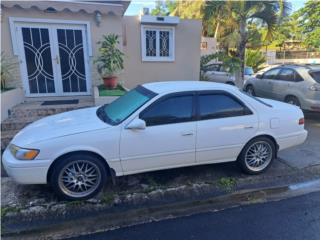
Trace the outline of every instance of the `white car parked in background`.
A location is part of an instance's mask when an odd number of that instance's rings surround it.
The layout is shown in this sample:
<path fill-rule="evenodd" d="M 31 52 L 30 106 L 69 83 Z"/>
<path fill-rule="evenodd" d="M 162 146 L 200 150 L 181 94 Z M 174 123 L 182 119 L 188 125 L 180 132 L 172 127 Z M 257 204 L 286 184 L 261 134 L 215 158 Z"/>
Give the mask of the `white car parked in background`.
<path fill-rule="evenodd" d="M 44 118 L 29 125 L 16 135 L 3 155 L 3 163 L 8 174 L 16 181 L 23 184 L 43 184 L 50 183 L 59 196 L 69 200 L 90 198 L 99 192 L 106 180 L 110 181 L 112 177 L 156 170 L 203 164 L 237 161 L 246 173 L 255 174 L 265 171 L 276 156 L 277 151 L 303 143 L 308 135 L 304 127 L 304 115 L 298 107 L 277 101 L 253 98 L 230 85 L 205 82 L 180 81 L 182 82 L 167 82 L 149 83 L 137 87 L 108 105 L 68 112 Z"/>

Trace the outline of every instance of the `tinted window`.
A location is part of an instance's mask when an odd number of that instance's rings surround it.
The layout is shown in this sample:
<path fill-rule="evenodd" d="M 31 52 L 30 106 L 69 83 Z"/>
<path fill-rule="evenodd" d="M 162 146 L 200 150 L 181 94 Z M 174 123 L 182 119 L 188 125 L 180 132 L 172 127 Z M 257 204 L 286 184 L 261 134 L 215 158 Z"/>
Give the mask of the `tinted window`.
<path fill-rule="evenodd" d="M 214 65 L 209 65 L 204 68 L 205 71 L 219 71 L 220 65 L 218 65 L 212 64 Z"/>
<path fill-rule="evenodd" d="M 320 71 L 310 71 L 309 73 L 314 80 L 319 83 L 320 83 Z"/>
<path fill-rule="evenodd" d="M 263 78 L 266 79 L 274 79 L 276 78 L 278 73 L 279 73 L 280 69 L 272 69 L 270 70 L 265 73 L 264 72 Z"/>
<path fill-rule="evenodd" d="M 208 94 L 204 95 L 200 95 L 199 98 L 199 112 L 200 118 L 201 120 L 219 118 L 238 116 L 249 114 L 250 110 L 243 106 L 242 104 L 232 97 L 224 94 Z"/>
<path fill-rule="evenodd" d="M 244 70 L 244 74 L 246 75 L 250 75 L 250 76 L 254 74 L 254 71 L 252 67 L 245 67 Z"/>
<path fill-rule="evenodd" d="M 295 75 L 293 70 L 289 69 L 282 69 L 280 72 L 280 73 L 277 78 L 277 79 L 285 81 L 295 81 L 294 76 Z"/>
<path fill-rule="evenodd" d="M 192 120 L 193 100 L 193 95 L 185 95 L 183 96 L 176 96 L 165 99 L 159 102 L 157 102 L 152 105 L 144 112 L 140 116 L 140 118 L 146 121 L 146 125 L 149 126 L 165 124 L 184 122 Z"/>

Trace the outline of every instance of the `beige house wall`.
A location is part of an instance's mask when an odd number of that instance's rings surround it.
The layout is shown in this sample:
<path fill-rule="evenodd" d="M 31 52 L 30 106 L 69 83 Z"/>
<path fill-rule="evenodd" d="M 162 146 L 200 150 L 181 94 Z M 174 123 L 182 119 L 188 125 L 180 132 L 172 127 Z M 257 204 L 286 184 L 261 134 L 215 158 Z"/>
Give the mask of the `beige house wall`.
<path fill-rule="evenodd" d="M 9 17 L 51 20 L 85 21 L 90 23 L 91 35 L 91 39 L 87 40 L 91 42 L 93 56 L 90 57 L 89 66 L 92 85 L 95 86 L 102 84 L 101 78 L 97 72 L 93 60 L 98 54 L 98 50 L 99 46 L 97 42 L 102 39 L 102 35 L 113 33 L 119 35 L 121 43 L 119 47 L 123 50 L 126 56 L 125 59 L 124 69 L 119 75 L 119 80 L 125 87 L 130 88 L 142 83 L 157 81 L 182 80 L 198 80 L 200 68 L 200 53 L 201 31 L 201 22 L 197 20 L 180 20 L 180 22 L 175 28 L 175 62 L 143 62 L 141 54 L 141 26 L 139 17 L 132 17 L 113 14 L 102 14 L 102 20 L 99 27 L 96 25 L 94 13 L 87 13 L 83 11 L 77 12 L 73 12 L 66 10 L 54 13 L 48 13 L 42 10 L 36 8 L 24 9 L 16 7 L 10 8 L 3 7 L 2 11 L 1 22 L 1 49 L 7 57 L 11 58 L 16 64 L 16 70 L 12 72 L 12 77 L 6 86 L 11 87 L 23 87 L 20 73 L 19 60 L 18 56 L 14 55 L 13 50 L 9 21 Z"/>
<path fill-rule="evenodd" d="M 124 26 L 125 24 L 124 35 L 126 45 L 124 49 L 126 55 L 125 62 L 125 69 L 120 79 L 124 79 L 124 85 L 130 89 L 138 84 L 149 82 L 158 81 L 183 80 L 199 80 L 200 64 L 200 52 L 201 30 L 201 21 L 195 20 L 180 20 L 180 23 L 175 26 L 175 62 L 142 62 L 141 43 L 141 24 L 138 16 L 124 16 Z"/>
<path fill-rule="evenodd" d="M 12 71 L 12 80 L 7 82 L 9 87 L 22 87 L 22 82 L 20 74 L 19 63 L 18 56 L 14 56 L 13 50 L 9 22 L 9 17 L 14 17 L 36 19 L 49 19 L 77 21 L 86 21 L 90 23 L 91 33 L 91 43 L 93 55 L 90 59 L 89 69 L 91 73 L 91 77 L 93 85 L 97 85 L 103 83 L 93 63 L 93 59 L 97 56 L 98 52 L 99 45 L 96 43 L 101 39 L 104 34 L 114 33 L 119 35 L 122 42 L 122 17 L 114 14 L 102 14 L 102 20 L 99 27 L 96 25 L 95 18 L 95 14 L 90 14 L 83 12 L 78 12 L 74 13 L 66 10 L 61 12 L 53 13 L 48 13 L 34 8 L 30 9 L 23 9 L 14 7 L 16 8 L 6 8 L 2 9 L 1 24 L 1 49 L 5 54 L 7 56 L 12 59 L 12 61 L 16 63 L 16 71 Z"/>

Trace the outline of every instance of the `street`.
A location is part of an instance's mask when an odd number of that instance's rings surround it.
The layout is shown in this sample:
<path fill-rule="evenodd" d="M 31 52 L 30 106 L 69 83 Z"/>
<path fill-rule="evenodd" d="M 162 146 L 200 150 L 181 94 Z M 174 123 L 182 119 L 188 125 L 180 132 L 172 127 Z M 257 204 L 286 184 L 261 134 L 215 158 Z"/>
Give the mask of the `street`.
<path fill-rule="evenodd" d="M 232 240 L 242 239 L 251 240 L 257 240 L 288 239 L 293 240 L 295 239 L 320 240 L 320 192 L 316 192 L 305 195 L 276 202 L 270 202 L 262 204 L 255 204 L 247 206 L 228 209 L 217 212 L 211 212 L 185 217 L 144 224 L 80 237 L 73 239 L 88 239 L 92 240 L 105 239 L 121 239 L 158 240 L 163 239 L 167 240 L 180 239 L 189 240 L 187 239 L 211 240 L 216 239 L 221 240 L 225 239 Z"/>

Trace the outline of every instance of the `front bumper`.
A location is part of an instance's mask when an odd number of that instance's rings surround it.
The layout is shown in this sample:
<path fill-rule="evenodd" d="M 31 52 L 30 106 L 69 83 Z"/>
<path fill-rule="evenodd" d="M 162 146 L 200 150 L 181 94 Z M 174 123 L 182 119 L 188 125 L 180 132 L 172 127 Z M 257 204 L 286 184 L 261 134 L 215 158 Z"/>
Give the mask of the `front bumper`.
<path fill-rule="evenodd" d="M 19 160 L 15 159 L 11 153 L 8 148 L 4 152 L 2 158 L 3 165 L 8 175 L 13 178 L 14 181 L 21 184 L 47 184 L 47 175 L 48 171 L 51 161 L 49 160 Z"/>

